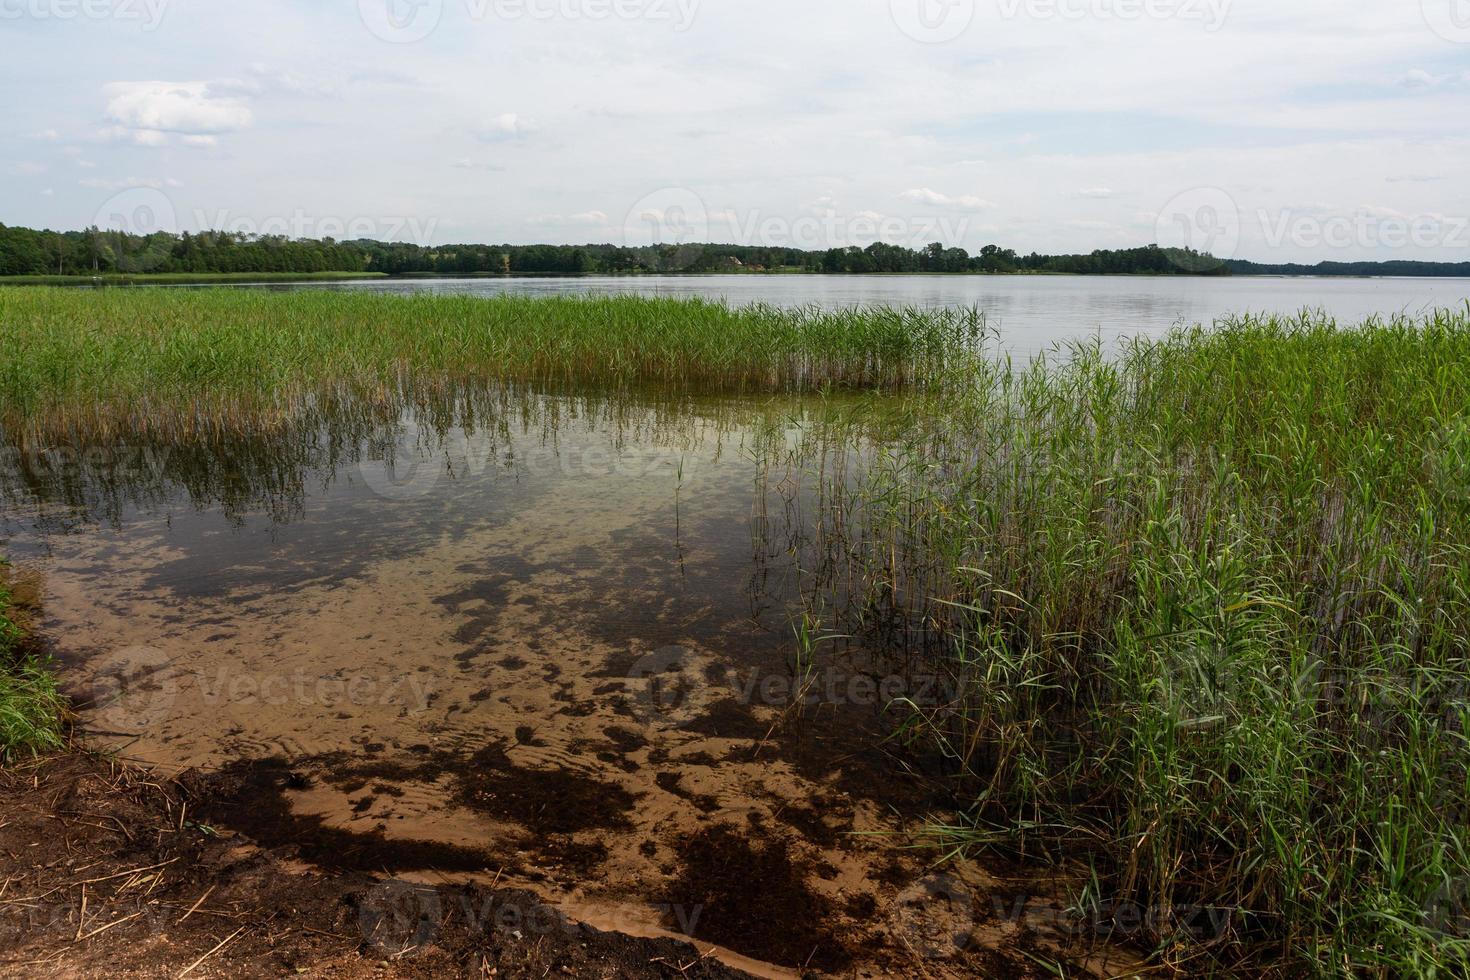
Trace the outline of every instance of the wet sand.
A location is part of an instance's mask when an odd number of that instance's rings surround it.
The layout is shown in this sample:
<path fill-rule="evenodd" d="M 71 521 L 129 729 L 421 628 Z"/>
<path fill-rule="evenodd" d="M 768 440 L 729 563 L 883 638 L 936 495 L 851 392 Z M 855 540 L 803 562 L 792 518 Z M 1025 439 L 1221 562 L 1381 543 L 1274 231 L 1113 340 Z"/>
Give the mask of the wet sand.
<path fill-rule="evenodd" d="M 908 848 L 927 815 L 946 807 L 937 768 L 890 746 L 879 672 L 860 649 L 832 650 L 817 702 L 794 708 L 789 556 L 752 532 L 763 513 L 750 432 L 723 420 L 685 420 L 672 438 L 655 427 L 590 417 L 548 427 L 542 415 L 488 437 L 454 431 L 427 450 L 421 431 L 399 447 L 418 467 L 366 462 L 309 475 L 289 521 L 277 509 L 227 512 L 173 495 L 160 505 L 124 508 L 113 522 L 78 521 L 65 533 L 12 532 L 10 546 L 45 576 L 46 631 L 89 732 L 125 757 L 172 771 L 209 772 L 215 803 L 201 818 L 324 869 L 379 873 L 430 884 L 477 882 L 526 887 L 578 920 L 637 936 L 691 935 L 730 965 L 758 975 L 834 974 L 1023 975 L 1035 966 L 1025 951 L 1061 949 L 1029 920 L 998 911 L 1059 887 L 1033 874 L 960 862 L 934 871 L 935 851 Z"/>

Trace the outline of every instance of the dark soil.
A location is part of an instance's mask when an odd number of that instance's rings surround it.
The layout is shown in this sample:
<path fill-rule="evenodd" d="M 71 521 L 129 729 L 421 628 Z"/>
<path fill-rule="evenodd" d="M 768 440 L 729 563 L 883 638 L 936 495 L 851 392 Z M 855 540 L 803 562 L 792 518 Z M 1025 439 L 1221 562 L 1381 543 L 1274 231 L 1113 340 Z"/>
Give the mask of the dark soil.
<path fill-rule="evenodd" d="M 684 871 L 662 899 L 674 908 L 702 908 L 702 914 L 693 927 L 693 936 L 743 951 L 764 960 L 795 968 L 811 967 L 829 972 L 842 970 L 853 958 L 840 939 L 824 929 L 834 920 L 828 899 L 811 891 L 805 884 L 806 877 L 786 843 L 775 838 L 756 843 L 722 824 L 710 828 L 687 840 L 680 853 Z M 780 929 L 769 928 L 773 922 L 782 924 Z"/>
<path fill-rule="evenodd" d="M 208 783 L 180 784 L 79 752 L 0 769 L 0 976 L 177 977 L 193 966 L 190 977 L 276 977 L 301 974 L 338 977 L 472 977 L 731 978 L 745 976 L 677 941 L 638 939 L 574 924 L 524 890 L 412 885 L 352 871 L 335 876 L 295 873 L 244 836 L 231 835 L 198 820 L 199 813 L 226 805 L 208 796 Z M 237 779 L 287 780 L 279 768 L 266 767 Z M 253 799 L 267 809 L 278 792 L 263 791 Z"/>

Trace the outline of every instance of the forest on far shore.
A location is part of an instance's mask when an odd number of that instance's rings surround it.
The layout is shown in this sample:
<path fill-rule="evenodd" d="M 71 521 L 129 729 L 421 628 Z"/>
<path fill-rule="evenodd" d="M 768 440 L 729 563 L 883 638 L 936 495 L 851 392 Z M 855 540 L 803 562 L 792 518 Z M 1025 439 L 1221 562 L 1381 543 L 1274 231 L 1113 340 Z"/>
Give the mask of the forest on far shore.
<path fill-rule="evenodd" d="M 464 244 L 433 246 L 371 240 L 295 239 L 224 232 L 137 235 L 97 229 L 63 232 L 0 225 L 0 276 L 95 276 L 152 274 L 211 275 L 252 274 L 375 273 L 390 275 L 456 275 L 699 273 L 766 272 L 829 274 L 915 273 L 1021 273 L 1054 274 L 1405 276 L 1470 277 L 1470 262 L 1325 262 L 1315 265 L 1258 263 L 1239 259 L 1223 260 L 1198 251 L 1153 245 L 1070 255 L 1023 254 L 997 245 L 986 245 L 977 254 L 935 243 L 918 250 L 884 243 L 821 250 L 722 244 L 660 245 L 629 247 L 611 244 L 565 245 Z"/>

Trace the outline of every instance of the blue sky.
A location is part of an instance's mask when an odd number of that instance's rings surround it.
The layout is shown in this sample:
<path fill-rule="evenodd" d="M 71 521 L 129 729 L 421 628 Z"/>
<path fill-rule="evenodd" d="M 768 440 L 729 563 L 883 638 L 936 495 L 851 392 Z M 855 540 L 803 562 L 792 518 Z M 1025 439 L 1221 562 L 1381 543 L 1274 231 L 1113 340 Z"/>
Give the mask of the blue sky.
<path fill-rule="evenodd" d="M 1373 258 L 1470 259 L 1470 0 L 428 0 L 0 0 L 0 72 L 8 98 L 0 126 L 0 222 L 45 227 L 203 228 L 443 242 L 729 241 L 823 247 L 874 240 L 1073 252 L 1162 241 L 1268 261 Z"/>

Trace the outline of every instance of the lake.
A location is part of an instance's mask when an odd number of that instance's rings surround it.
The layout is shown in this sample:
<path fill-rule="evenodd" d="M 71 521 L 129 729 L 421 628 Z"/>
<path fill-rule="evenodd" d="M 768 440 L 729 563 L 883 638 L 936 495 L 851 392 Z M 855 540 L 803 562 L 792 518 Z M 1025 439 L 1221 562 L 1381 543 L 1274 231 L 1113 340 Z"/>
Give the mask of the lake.
<path fill-rule="evenodd" d="M 879 397 L 715 397 L 673 392 L 567 393 L 462 379 L 416 390 L 406 381 L 367 400 L 323 398 L 256 431 L 159 441 L 123 434 L 79 445 L 0 446 L 0 550 L 43 581 L 45 632 L 87 733 L 125 756 L 173 771 L 189 767 L 226 773 L 241 789 L 222 811 L 197 817 L 328 868 L 508 883 L 530 888 L 583 922 L 638 934 L 690 933 L 723 947 L 726 961 L 766 976 L 790 976 L 807 963 L 838 974 L 855 964 L 889 976 L 911 972 L 912 946 L 938 942 L 933 976 L 994 974 L 982 928 L 972 949 L 948 939 L 989 919 L 988 896 L 1061 891 L 1061 884 L 963 862 L 935 877 L 927 853 L 892 845 L 930 813 L 946 811 L 943 760 L 890 739 L 898 704 L 935 712 L 949 704 L 940 674 L 882 660 L 858 643 L 820 643 L 818 659 L 799 664 L 803 577 L 832 563 L 837 541 L 811 541 L 825 492 L 842 498 L 849 454 L 818 439 L 831 412 L 849 407 L 864 421 L 881 412 Z M 356 282 L 268 287 L 396 292 L 648 293 L 782 304 L 980 306 L 1011 349 L 1033 352 L 1073 336 L 1148 334 L 1237 312 L 1322 307 L 1343 320 L 1464 303 L 1470 280 L 1388 280 L 736 276 Z M 975 899 L 973 922 L 932 917 L 954 889 Z M 697 924 L 679 917 L 701 901 L 712 907 Z"/>
<path fill-rule="evenodd" d="M 1305 309 L 1323 309 L 1343 323 L 1356 323 L 1372 315 L 1413 314 L 1436 308 L 1463 307 L 1470 299 L 1470 279 L 1386 278 L 1261 278 L 1037 276 L 927 276 L 728 275 L 724 276 L 562 277 L 375 280 L 334 283 L 272 284 L 262 288 L 370 290 L 388 292 L 424 291 L 487 295 L 502 294 L 632 293 L 721 299 L 737 305 L 760 302 L 788 306 L 812 304 L 830 308 L 864 305 L 979 307 L 1011 351 L 1032 354 L 1067 339 L 1098 334 L 1105 342 L 1132 335 L 1157 335 L 1178 324 L 1210 323 L 1219 318 L 1246 312 L 1292 314 Z"/>

